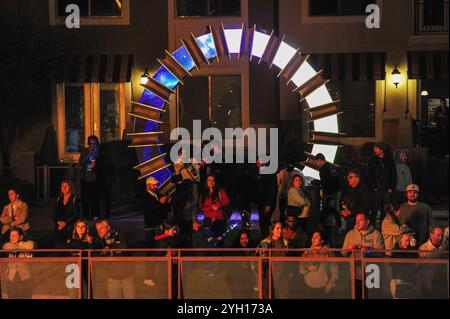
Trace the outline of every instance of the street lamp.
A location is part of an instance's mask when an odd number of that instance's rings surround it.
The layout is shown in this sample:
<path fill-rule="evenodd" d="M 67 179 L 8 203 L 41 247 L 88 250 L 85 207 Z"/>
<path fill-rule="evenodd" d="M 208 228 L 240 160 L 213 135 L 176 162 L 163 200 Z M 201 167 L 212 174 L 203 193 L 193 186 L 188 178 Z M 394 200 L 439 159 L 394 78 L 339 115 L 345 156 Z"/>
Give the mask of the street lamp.
<path fill-rule="evenodd" d="M 142 85 L 146 85 L 149 81 L 149 78 L 150 76 L 148 72 L 148 69 L 146 68 L 144 73 L 141 76 L 141 83 Z"/>
<path fill-rule="evenodd" d="M 423 90 L 421 93 L 421 96 L 428 96 L 429 94 L 427 90 Z"/>
<path fill-rule="evenodd" d="M 394 69 L 391 74 L 391 79 L 396 88 L 398 87 L 398 85 L 401 81 L 401 74 L 396 65 Z"/>

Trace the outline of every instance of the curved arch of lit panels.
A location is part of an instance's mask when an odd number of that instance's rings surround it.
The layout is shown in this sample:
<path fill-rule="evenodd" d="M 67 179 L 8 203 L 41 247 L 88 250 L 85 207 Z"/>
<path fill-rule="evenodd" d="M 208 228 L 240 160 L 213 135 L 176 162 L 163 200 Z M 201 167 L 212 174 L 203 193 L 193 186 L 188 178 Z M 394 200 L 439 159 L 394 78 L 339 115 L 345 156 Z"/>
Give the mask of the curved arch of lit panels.
<path fill-rule="evenodd" d="M 287 83 L 295 87 L 292 92 L 298 92 L 302 100 L 306 100 L 308 106 L 306 110 L 310 115 L 315 130 L 311 131 L 313 138 L 309 142 L 313 144 L 312 154 L 323 153 L 329 161 L 333 162 L 339 145 L 338 115 L 342 113 L 339 107 L 339 101 L 333 101 L 326 87 L 327 80 L 323 79 L 321 71 L 317 72 L 308 62 L 309 55 L 301 54 L 300 50 L 293 47 L 284 42 L 284 36 L 281 38 L 274 36 L 274 33 L 268 34 L 257 31 L 255 26 L 251 28 L 245 28 L 243 23 L 240 28 L 225 28 L 222 23 L 221 28 L 208 27 L 209 33 L 196 37 L 192 34 L 187 38 L 181 40 L 182 46 L 171 53 L 166 50 L 166 56 L 163 60 L 157 59 L 161 66 L 149 79 L 147 84 L 142 84 L 145 89 L 138 102 L 132 102 L 132 109 L 129 114 L 135 118 L 135 132 L 128 134 L 132 141 L 130 147 L 136 148 L 141 163 L 134 168 L 140 171 L 140 180 L 152 176 L 160 180 L 159 191 L 164 195 L 172 192 L 176 186 L 169 180 L 172 174 L 171 165 L 162 149 L 163 143 L 160 142 L 162 117 L 170 100 L 170 96 L 175 93 L 175 88 L 191 75 L 192 70 L 211 63 L 225 57 L 230 58 L 235 57 L 239 58 L 244 54 L 248 55 L 251 61 L 266 62 L 271 68 L 276 67 L 279 71 L 278 76 L 286 79 Z M 311 154 L 306 153 L 308 159 L 304 164 L 303 174 L 319 179 L 318 172 L 314 166 Z"/>

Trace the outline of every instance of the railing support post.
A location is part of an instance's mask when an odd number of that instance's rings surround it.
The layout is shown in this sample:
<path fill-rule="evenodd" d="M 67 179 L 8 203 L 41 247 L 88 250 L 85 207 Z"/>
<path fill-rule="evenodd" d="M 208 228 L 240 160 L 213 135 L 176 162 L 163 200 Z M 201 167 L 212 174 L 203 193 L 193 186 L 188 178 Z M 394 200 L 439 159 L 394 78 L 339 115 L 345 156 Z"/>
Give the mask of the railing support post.
<path fill-rule="evenodd" d="M 43 170 L 43 199 L 44 203 L 47 203 L 49 195 L 49 169 L 47 165 L 44 165 Z"/>

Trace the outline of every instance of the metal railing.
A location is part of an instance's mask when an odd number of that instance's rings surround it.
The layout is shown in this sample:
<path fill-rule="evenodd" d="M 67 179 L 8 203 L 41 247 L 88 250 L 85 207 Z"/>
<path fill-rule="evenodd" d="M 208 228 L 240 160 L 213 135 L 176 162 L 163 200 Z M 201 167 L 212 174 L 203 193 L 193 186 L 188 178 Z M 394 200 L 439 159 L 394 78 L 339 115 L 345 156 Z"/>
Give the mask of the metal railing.
<path fill-rule="evenodd" d="M 443 0 L 443 11 L 438 13 L 442 14 L 442 23 L 431 24 L 426 22 L 426 4 L 427 0 L 415 0 L 415 30 L 416 34 L 435 33 L 444 33 L 448 32 L 449 28 L 449 0 Z"/>
<path fill-rule="evenodd" d="M 118 249 L 111 250 L 23 250 L 19 253 L 32 253 L 33 257 L 9 258 L 11 251 L 0 250 L 1 292 L 2 298 L 24 297 L 23 293 L 28 294 L 28 298 L 53 298 L 94 299 L 119 298 L 115 293 L 123 290 L 123 298 L 150 299 L 211 299 L 270 299 L 275 298 L 314 299 L 318 291 L 321 297 L 345 299 L 366 298 L 394 298 L 398 282 L 402 285 L 402 280 L 395 278 L 394 272 L 418 279 L 417 287 L 406 286 L 420 293 L 420 289 L 432 289 L 435 298 L 449 299 L 448 285 L 449 271 L 448 252 L 439 253 L 439 259 L 399 258 L 391 258 L 381 257 L 385 251 L 371 251 L 382 255 L 370 257 L 362 255 L 360 250 L 349 251 L 350 257 L 339 257 L 341 250 L 333 248 L 322 252 L 326 255 L 300 256 L 308 249 L 202 249 Z M 323 289 L 314 287 L 315 281 L 323 279 L 315 273 L 310 279 L 305 277 L 310 273 L 316 272 L 329 277 L 330 271 L 321 272 L 321 267 L 334 269 L 335 276 L 329 295 L 323 293 Z M 30 283 L 27 292 L 11 273 L 17 270 L 16 276 L 27 274 L 26 278 Z M 370 277 L 376 278 L 377 273 L 378 268 L 378 282 L 370 288 L 365 280 Z M 143 283 L 146 278 L 154 279 L 155 285 L 148 287 Z M 357 290 L 362 291 L 362 295 L 357 296 Z M 407 251 L 408 255 L 419 251 Z M 308 280 L 312 281 L 312 287 L 306 286 L 310 284 Z"/>

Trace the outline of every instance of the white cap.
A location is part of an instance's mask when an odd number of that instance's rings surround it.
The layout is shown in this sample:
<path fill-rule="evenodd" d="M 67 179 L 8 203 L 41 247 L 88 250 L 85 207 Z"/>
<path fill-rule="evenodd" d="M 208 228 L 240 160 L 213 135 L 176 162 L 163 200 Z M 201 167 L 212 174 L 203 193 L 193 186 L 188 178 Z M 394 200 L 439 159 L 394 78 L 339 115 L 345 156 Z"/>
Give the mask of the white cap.
<path fill-rule="evenodd" d="M 146 181 L 147 186 L 149 184 L 157 185 L 160 182 L 155 178 L 153 177 L 149 177 Z"/>
<path fill-rule="evenodd" d="M 415 184 L 409 184 L 407 187 L 407 191 L 414 191 L 419 192 L 419 186 Z"/>

